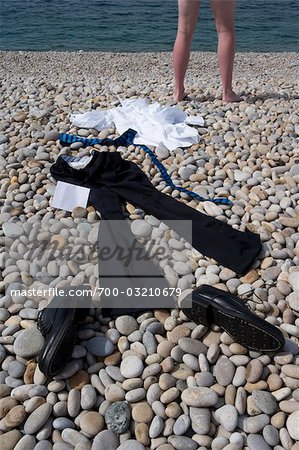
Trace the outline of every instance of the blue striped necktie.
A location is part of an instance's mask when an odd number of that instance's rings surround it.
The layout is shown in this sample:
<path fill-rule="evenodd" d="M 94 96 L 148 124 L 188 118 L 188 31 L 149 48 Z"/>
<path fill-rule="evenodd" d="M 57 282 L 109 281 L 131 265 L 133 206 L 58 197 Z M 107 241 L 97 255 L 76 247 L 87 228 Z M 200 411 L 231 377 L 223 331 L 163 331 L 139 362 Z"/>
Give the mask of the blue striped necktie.
<path fill-rule="evenodd" d="M 145 145 L 135 145 L 133 142 L 134 138 L 137 133 L 134 129 L 129 129 L 119 137 L 114 140 L 109 138 L 104 139 L 96 138 L 87 138 L 69 134 L 62 133 L 59 136 L 60 143 L 65 146 L 77 142 L 82 142 L 84 146 L 93 146 L 97 144 L 103 145 L 126 146 L 133 145 L 140 148 L 147 154 L 148 154 L 153 163 L 158 169 L 167 185 L 176 190 L 182 192 L 195 199 L 202 202 L 206 201 L 224 205 L 232 205 L 232 202 L 226 198 L 217 198 L 211 199 L 202 197 L 198 194 L 180 186 L 175 185 L 168 173 L 165 167 L 158 159 L 153 151 Z"/>

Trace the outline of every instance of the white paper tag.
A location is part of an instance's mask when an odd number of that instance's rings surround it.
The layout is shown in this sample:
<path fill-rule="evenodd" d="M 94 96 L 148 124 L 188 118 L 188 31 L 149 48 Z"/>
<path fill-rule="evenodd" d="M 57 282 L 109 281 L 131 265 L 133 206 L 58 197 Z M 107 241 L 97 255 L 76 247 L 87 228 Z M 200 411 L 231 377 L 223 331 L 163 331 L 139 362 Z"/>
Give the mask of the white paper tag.
<path fill-rule="evenodd" d="M 74 208 L 80 206 L 86 208 L 90 191 L 90 188 L 83 187 L 68 183 L 58 181 L 51 204 L 52 207 L 66 210 L 72 212 Z"/>

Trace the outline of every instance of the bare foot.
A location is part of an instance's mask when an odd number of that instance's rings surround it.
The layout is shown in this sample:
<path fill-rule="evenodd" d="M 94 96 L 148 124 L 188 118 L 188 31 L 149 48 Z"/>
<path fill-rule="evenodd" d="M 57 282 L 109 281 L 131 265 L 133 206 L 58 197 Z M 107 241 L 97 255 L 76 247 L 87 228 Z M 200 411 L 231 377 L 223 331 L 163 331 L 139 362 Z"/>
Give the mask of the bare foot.
<path fill-rule="evenodd" d="M 222 96 L 222 101 L 225 102 L 230 103 L 235 102 L 239 102 L 243 99 L 232 90 L 229 91 L 224 94 L 224 92 Z"/>
<path fill-rule="evenodd" d="M 181 91 L 183 92 L 175 92 L 174 96 L 174 100 L 175 102 L 179 102 L 183 100 L 187 95 L 185 92 L 186 91 Z"/>

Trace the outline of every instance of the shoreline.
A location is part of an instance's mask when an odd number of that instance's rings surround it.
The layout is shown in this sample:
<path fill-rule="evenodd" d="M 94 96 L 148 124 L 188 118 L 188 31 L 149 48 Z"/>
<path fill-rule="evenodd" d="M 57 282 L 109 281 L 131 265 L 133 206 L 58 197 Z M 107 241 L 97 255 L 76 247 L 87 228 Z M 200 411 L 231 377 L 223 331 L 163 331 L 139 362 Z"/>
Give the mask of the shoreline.
<path fill-rule="evenodd" d="M 126 77 L 130 77 L 137 82 L 149 78 L 156 79 L 167 79 L 172 76 L 172 52 L 149 52 L 137 53 L 88 52 L 81 51 L 73 52 L 60 52 L 54 51 L 44 52 L 0 51 L 0 56 L 2 63 L 0 70 L 0 78 L 6 79 L 31 76 L 48 78 L 54 76 L 60 79 L 67 75 L 68 80 L 92 79 L 96 76 L 100 79 L 114 78 L 119 79 Z M 248 52 L 248 53 L 236 53 L 234 73 L 236 79 L 255 74 L 267 81 L 274 77 L 280 81 L 283 77 L 287 80 L 296 81 L 298 77 L 298 54 L 294 52 L 262 53 Z M 192 52 L 187 74 L 187 80 L 195 81 L 198 77 L 209 80 L 218 77 L 217 57 L 215 52 Z M 125 74 L 118 72 L 126 70 Z"/>

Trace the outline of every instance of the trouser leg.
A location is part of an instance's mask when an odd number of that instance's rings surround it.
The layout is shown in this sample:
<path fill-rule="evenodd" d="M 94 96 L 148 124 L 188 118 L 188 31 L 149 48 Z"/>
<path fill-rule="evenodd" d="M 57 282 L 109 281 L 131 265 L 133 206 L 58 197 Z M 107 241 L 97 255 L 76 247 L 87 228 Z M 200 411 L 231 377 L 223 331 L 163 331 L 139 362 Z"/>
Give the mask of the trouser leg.
<path fill-rule="evenodd" d="M 110 188 L 131 203 L 143 209 L 147 214 L 151 214 L 164 222 L 173 221 L 171 225 L 180 235 L 188 240 L 189 236 L 184 228 L 181 221 L 192 221 L 192 243 L 193 247 L 203 254 L 216 260 L 220 263 L 242 275 L 249 267 L 260 251 L 261 243 L 259 235 L 247 231 L 243 232 L 236 230 L 229 225 L 214 218 L 206 215 L 190 207 L 168 195 L 162 193 L 155 189 L 146 176 L 135 164 L 126 161 L 124 167 L 127 167 L 127 172 L 123 171 L 123 176 L 119 183 L 112 186 Z"/>
<path fill-rule="evenodd" d="M 101 214 L 103 219 L 100 224 L 97 245 L 99 280 L 100 306 L 104 309 L 108 309 L 110 312 L 118 308 L 152 309 L 163 308 L 174 308 L 177 292 L 173 292 L 167 282 L 161 269 L 145 249 L 143 244 L 139 243 L 131 230 L 130 223 L 126 220 L 122 211 L 120 199 L 117 194 L 105 187 L 91 189 L 89 201 Z"/>

